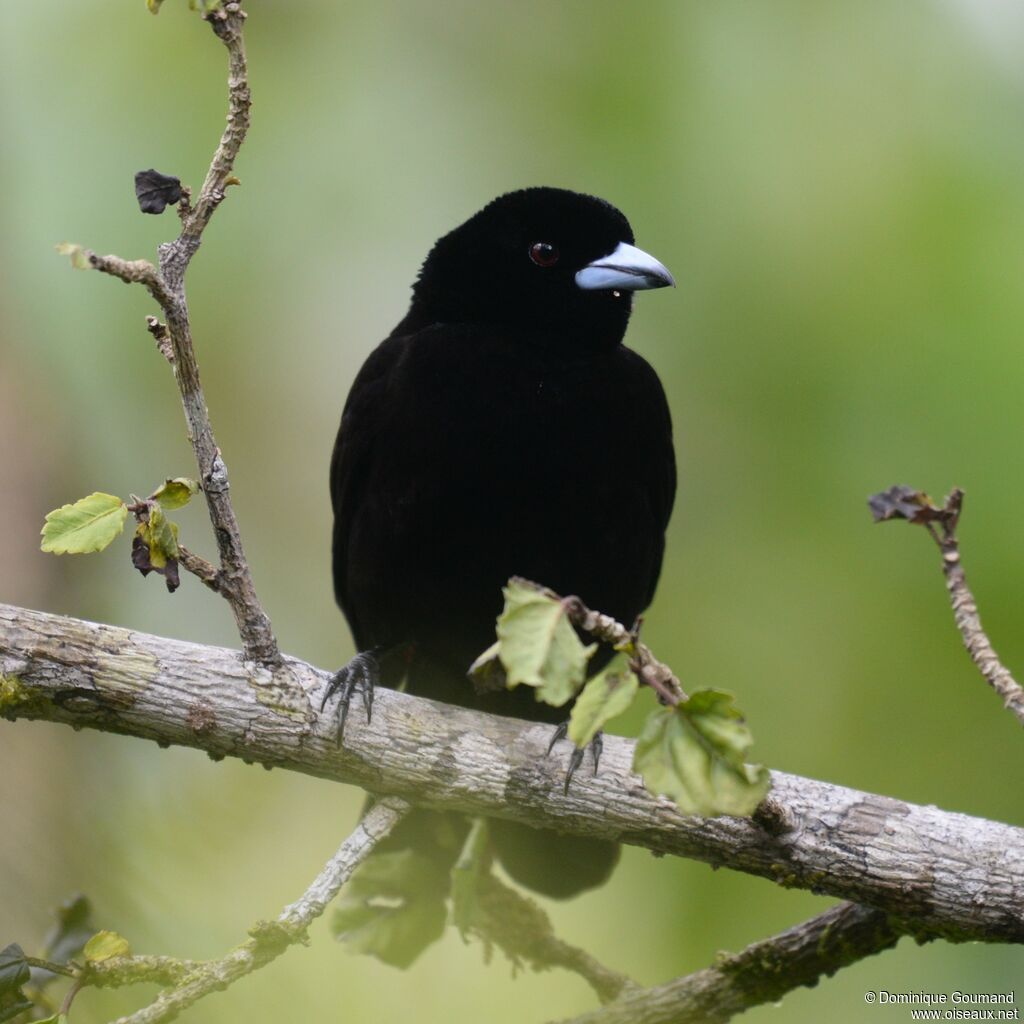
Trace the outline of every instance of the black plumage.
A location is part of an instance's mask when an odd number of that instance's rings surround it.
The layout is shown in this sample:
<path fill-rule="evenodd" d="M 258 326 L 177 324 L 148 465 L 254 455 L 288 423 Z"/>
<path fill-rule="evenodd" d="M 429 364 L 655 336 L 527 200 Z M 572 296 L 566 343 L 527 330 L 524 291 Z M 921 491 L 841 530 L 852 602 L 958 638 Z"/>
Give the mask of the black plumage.
<path fill-rule="evenodd" d="M 334 509 L 333 572 L 336 595 L 361 652 L 375 652 L 368 664 L 392 684 L 404 672 L 409 693 L 533 720 L 560 722 L 568 712 L 536 701 L 530 688 L 479 695 L 465 676 L 470 662 L 493 641 L 503 584 L 514 574 L 531 578 L 630 624 L 650 603 L 658 579 L 676 482 L 669 410 L 660 381 L 648 362 L 622 344 L 634 290 L 673 283 L 665 267 L 633 246 L 633 234 L 624 215 L 603 200 L 559 189 L 535 188 L 503 195 L 436 243 L 423 265 L 408 313 L 365 362 L 348 395 L 333 455 L 329 480 Z M 542 892 L 563 897 L 604 880 L 617 858 L 615 846 L 496 824 L 496 851 L 511 875 Z"/>

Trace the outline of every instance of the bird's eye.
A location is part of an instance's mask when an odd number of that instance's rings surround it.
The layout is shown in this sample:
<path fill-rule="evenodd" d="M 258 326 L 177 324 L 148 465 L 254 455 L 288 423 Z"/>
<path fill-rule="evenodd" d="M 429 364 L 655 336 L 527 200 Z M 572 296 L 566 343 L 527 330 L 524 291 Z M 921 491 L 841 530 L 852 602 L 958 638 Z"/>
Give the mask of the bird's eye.
<path fill-rule="evenodd" d="M 559 259 L 559 250 L 555 245 L 545 242 L 535 242 L 530 246 L 529 253 L 531 260 L 540 267 L 545 268 L 553 266 Z"/>

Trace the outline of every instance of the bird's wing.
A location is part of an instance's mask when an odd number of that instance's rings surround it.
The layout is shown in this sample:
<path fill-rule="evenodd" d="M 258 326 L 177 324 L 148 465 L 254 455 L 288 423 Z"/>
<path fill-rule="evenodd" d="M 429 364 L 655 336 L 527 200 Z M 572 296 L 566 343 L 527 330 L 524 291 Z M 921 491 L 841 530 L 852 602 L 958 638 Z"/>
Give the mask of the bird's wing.
<path fill-rule="evenodd" d="M 330 469 L 330 488 L 334 517 L 333 540 L 333 575 L 336 598 L 348 620 L 358 645 L 363 643 L 355 609 L 348 598 L 349 569 L 348 562 L 350 537 L 358 518 L 361 501 L 367 490 L 365 484 L 372 468 L 375 446 L 385 412 L 385 397 L 389 378 L 402 353 L 406 338 L 393 335 L 380 344 L 367 359 L 357 376 L 347 398 L 332 455 Z"/>
<path fill-rule="evenodd" d="M 629 405 L 644 423 L 642 449 L 636 453 L 630 469 L 637 486 L 646 497 L 657 532 L 657 539 L 649 586 L 644 606 L 648 606 L 653 599 L 660 572 L 664 549 L 664 535 L 670 520 L 675 498 L 677 479 L 671 415 L 666 395 L 655 370 L 638 354 L 623 346 L 620 353 L 626 364 L 621 380 L 627 390 Z"/>

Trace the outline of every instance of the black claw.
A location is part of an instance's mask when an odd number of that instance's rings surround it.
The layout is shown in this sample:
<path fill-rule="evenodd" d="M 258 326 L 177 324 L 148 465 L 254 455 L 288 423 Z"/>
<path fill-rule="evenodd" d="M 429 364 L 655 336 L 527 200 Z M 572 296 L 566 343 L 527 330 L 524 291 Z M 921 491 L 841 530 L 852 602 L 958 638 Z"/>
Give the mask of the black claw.
<path fill-rule="evenodd" d="M 576 771 L 582 763 L 585 752 L 585 748 L 579 748 L 574 746 L 570 758 L 564 784 L 564 793 L 567 795 L 572 778 Z"/>
<path fill-rule="evenodd" d="M 374 692 L 374 680 L 367 675 L 363 677 L 362 694 L 363 702 L 368 724 L 371 721 Z"/>
<path fill-rule="evenodd" d="M 320 709 L 321 714 L 332 695 L 338 694 L 338 728 L 335 742 L 340 748 L 352 697 L 357 688 L 361 689 L 364 707 L 369 722 L 371 716 L 374 686 L 380 678 L 379 647 L 357 654 L 331 678 L 325 690 Z"/>
<path fill-rule="evenodd" d="M 582 763 L 587 748 L 579 748 L 574 746 L 570 759 L 564 785 L 564 792 L 568 793 L 569 786 L 573 776 Z M 592 754 L 594 766 L 594 776 L 597 774 L 600 757 L 603 750 L 603 733 L 599 730 L 588 745 Z M 568 720 L 559 724 L 555 729 L 545 755 L 549 755 L 558 741 L 567 737 L 568 727 Z"/>
<path fill-rule="evenodd" d="M 564 721 L 556 727 L 546 752 L 546 757 L 550 754 L 557 742 L 567 736 L 568 726 L 568 721 Z"/>

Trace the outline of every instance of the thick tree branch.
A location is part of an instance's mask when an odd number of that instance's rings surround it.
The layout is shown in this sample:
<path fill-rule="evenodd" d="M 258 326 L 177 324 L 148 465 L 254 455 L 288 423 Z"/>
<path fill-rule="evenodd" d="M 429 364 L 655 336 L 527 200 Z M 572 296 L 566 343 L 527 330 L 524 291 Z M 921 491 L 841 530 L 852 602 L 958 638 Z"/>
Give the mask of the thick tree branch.
<path fill-rule="evenodd" d="M 797 987 L 814 985 L 819 979 L 861 959 L 892 947 L 905 932 L 904 926 L 881 911 L 844 902 L 803 923 L 763 941 L 755 943 L 736 955 L 721 955 L 713 966 L 653 988 L 627 991 L 613 1003 L 562 1024 L 719 1024 L 753 1007 L 778 1000 Z"/>
<path fill-rule="evenodd" d="M 377 794 L 396 794 L 431 807 L 518 821 L 524 824 L 611 839 L 732 868 L 875 907 L 913 921 L 916 934 L 1013 942 L 1024 942 L 1024 829 L 775 772 L 772 791 L 754 819 L 686 817 L 669 800 L 651 795 L 631 769 L 633 742 L 608 736 L 598 776 L 578 776 L 564 794 L 564 764 L 559 756 L 545 757 L 551 727 L 481 714 L 385 690 L 377 694 L 372 724 L 357 714 L 340 750 L 335 745 L 336 722 L 315 714 L 329 675 L 290 657 L 273 669 L 246 662 L 238 653 L 0 605 L 0 712 L 7 718 L 48 720 L 184 745 L 358 785 Z"/>

